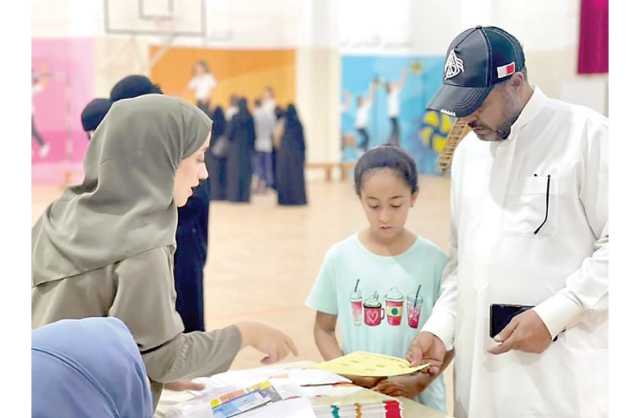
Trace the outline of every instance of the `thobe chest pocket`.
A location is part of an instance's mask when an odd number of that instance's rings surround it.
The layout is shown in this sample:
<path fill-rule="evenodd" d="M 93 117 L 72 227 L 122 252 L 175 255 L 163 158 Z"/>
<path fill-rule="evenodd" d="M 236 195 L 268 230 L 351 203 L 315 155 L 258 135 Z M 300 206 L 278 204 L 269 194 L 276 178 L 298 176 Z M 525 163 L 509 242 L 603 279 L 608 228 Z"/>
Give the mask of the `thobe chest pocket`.
<path fill-rule="evenodd" d="M 558 222 L 558 189 L 559 179 L 551 173 L 536 173 L 522 178 L 516 178 L 511 184 L 505 200 L 504 213 L 504 225 L 505 233 L 533 237 L 545 237 L 554 235 L 556 231 Z"/>

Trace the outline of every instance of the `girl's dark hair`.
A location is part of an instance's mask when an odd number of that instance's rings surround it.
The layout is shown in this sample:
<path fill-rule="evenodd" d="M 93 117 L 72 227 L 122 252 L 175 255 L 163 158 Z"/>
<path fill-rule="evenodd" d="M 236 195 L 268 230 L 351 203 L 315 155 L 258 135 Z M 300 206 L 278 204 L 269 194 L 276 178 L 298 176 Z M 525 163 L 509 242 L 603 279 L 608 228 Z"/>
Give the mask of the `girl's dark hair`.
<path fill-rule="evenodd" d="M 380 169 L 386 168 L 390 169 L 401 178 L 402 178 L 410 189 L 412 194 L 418 191 L 418 175 L 415 160 L 405 151 L 401 148 L 395 145 L 386 144 L 371 149 L 363 154 L 357 161 L 354 171 L 355 189 L 358 196 L 360 196 L 364 178 L 367 172 Z"/>

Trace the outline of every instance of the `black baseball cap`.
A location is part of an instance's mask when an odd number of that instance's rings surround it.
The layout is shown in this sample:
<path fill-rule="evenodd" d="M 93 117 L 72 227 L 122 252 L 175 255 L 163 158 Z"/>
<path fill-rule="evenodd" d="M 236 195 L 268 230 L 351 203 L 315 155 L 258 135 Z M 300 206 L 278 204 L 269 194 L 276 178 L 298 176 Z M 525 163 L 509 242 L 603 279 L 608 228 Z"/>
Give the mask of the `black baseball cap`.
<path fill-rule="evenodd" d="M 493 86 L 507 79 L 516 72 L 521 71 L 525 65 L 525 58 L 520 42 L 512 35 L 500 28 L 492 26 L 477 26 L 463 32 L 456 37 L 448 47 L 443 74 L 443 85 L 428 105 L 426 109 L 435 110 L 456 117 L 463 117 L 472 114 L 483 102 L 490 92 Z"/>

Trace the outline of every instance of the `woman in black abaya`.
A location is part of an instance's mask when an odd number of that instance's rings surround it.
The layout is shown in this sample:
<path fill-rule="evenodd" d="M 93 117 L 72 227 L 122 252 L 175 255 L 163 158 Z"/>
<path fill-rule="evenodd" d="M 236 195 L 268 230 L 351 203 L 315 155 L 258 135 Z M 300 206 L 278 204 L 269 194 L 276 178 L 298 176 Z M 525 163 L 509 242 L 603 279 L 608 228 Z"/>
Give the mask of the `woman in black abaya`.
<path fill-rule="evenodd" d="M 250 198 L 252 175 L 252 159 L 256 137 L 255 132 L 254 120 L 247 107 L 247 102 L 245 98 L 241 98 L 238 102 L 238 112 L 232 117 L 227 130 L 227 137 L 229 141 L 229 146 L 226 171 L 227 177 L 226 197 L 228 201 L 237 202 L 249 202 Z"/>
<path fill-rule="evenodd" d="M 284 131 L 277 154 L 276 176 L 277 182 L 278 204 L 283 205 L 305 205 L 307 201 L 304 168 L 306 157 L 306 150 L 304 134 L 304 130 L 298 116 L 295 106 L 291 104 L 287 108 L 285 115 Z"/>
<path fill-rule="evenodd" d="M 217 106 L 213 112 L 212 117 L 213 122 L 211 144 L 207 157 L 207 166 L 209 173 L 210 195 L 211 200 L 226 200 L 226 174 L 227 158 L 225 152 L 229 151 L 219 147 L 219 141 L 225 141 L 224 137 L 226 126 L 226 121 L 224 112 L 220 106 Z M 222 151 L 217 156 L 214 150 Z"/>

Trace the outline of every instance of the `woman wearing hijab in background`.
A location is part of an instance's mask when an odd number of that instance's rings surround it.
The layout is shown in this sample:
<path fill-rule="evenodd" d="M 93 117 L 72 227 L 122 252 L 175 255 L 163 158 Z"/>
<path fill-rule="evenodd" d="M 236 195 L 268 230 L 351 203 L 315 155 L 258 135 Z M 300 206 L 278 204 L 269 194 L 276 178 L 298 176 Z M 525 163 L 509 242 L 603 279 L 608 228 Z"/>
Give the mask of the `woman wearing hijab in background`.
<path fill-rule="evenodd" d="M 254 120 L 247 107 L 247 102 L 245 98 L 238 99 L 238 111 L 232 118 L 227 128 L 227 137 L 229 141 L 229 149 L 227 158 L 226 181 L 226 197 L 228 201 L 237 202 L 249 202 L 250 198 L 252 174 L 252 158 L 256 136 L 255 131 Z"/>
<path fill-rule="evenodd" d="M 278 204 L 283 205 L 303 205 L 307 204 L 305 177 L 304 168 L 306 156 L 306 149 L 304 135 L 304 130 L 298 116 L 295 106 L 290 104 L 287 108 L 284 118 L 283 132 L 280 140 L 278 141 L 279 145 L 277 153 L 276 178 L 277 184 Z"/>
<path fill-rule="evenodd" d="M 154 84 L 147 76 L 135 74 L 134 75 L 130 75 L 123 78 L 116 83 L 111 90 L 110 95 L 110 101 L 115 102 L 124 99 L 132 98 L 147 94 L 164 94 L 158 84 Z"/>
<path fill-rule="evenodd" d="M 100 123 L 104 118 L 108 112 L 112 104 L 111 99 L 101 98 L 96 98 L 89 102 L 81 112 L 81 122 L 83 129 L 87 134 L 89 140 Z"/>
<path fill-rule="evenodd" d="M 147 94 L 164 94 L 158 84 L 155 84 L 147 77 L 143 75 L 134 75 L 125 76 L 112 87 L 109 98 L 96 98 L 89 102 L 84 108 L 81 113 L 81 122 L 84 130 L 90 139 L 96 129 L 108 112 L 114 102 L 124 99 L 132 98 Z"/>
<path fill-rule="evenodd" d="M 204 292 L 203 288 L 204 272 L 208 247 L 209 207 L 209 184 L 205 181 L 193 190 L 193 194 L 184 206 L 178 208 L 178 223 L 176 235 L 176 242 L 177 246 L 174 258 L 174 272 L 176 292 L 176 308 L 184 323 L 185 332 L 198 331 L 204 331 Z M 83 126 L 90 137 L 106 114 L 112 103 L 120 100 L 132 98 L 147 94 L 157 93 L 162 94 L 162 90 L 147 77 L 143 75 L 129 75 L 117 82 L 111 90 L 110 99 L 95 99 L 86 106 L 82 113 Z"/>
<path fill-rule="evenodd" d="M 111 315 L 122 320 L 130 330 L 141 352 L 156 402 L 164 384 L 226 371 L 240 348 L 250 345 L 267 354 L 263 363 L 279 361 L 296 348 L 291 339 L 279 331 L 259 323 L 244 322 L 218 330 L 184 333 L 183 323 L 175 309 L 175 293 L 173 267 L 178 206 L 184 206 L 194 186 L 207 177 L 203 156 L 209 146 L 211 120 L 206 114 L 181 99 L 161 95 L 152 94 L 114 103 L 92 138 L 84 163 L 85 178 L 82 184 L 66 189 L 62 196 L 51 204 L 32 229 L 32 327 L 36 328 L 59 320 Z"/>
<path fill-rule="evenodd" d="M 206 154 L 209 161 L 208 167 L 210 188 L 210 200 L 226 200 L 226 167 L 227 161 L 226 154 L 215 155 L 214 149 L 225 133 L 227 123 L 225 117 L 225 113 L 221 107 L 217 106 L 214 110 L 212 115 L 213 125 L 210 152 Z"/>
<path fill-rule="evenodd" d="M 86 417 L 99 418 L 151 418 L 153 414 L 153 402 L 145 367 L 135 342 L 124 323 L 116 318 L 87 318 L 79 320 L 62 320 L 35 330 L 32 334 L 32 397 L 32 418 Z"/>

